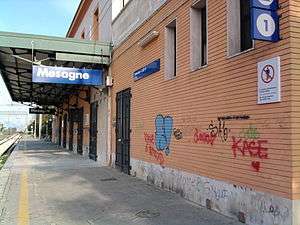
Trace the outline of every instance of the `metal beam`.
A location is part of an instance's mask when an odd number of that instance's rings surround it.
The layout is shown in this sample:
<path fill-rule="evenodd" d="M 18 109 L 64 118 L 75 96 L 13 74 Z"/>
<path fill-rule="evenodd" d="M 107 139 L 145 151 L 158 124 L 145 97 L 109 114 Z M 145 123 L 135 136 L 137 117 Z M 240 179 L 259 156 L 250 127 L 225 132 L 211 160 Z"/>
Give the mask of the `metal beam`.
<path fill-rule="evenodd" d="M 85 40 L 69 38 L 64 38 L 48 36 L 35 35 L 25 34 L 6 32 L 0 32 L 0 47 L 30 49 L 44 50 L 48 51 L 63 52 L 79 54 L 85 54 L 92 55 L 105 56 L 110 57 L 111 51 L 111 47 L 110 43 L 105 43 L 94 41 Z"/>
<path fill-rule="evenodd" d="M 61 61 L 79 62 L 89 63 L 98 64 L 102 64 L 107 65 L 110 63 L 108 57 L 97 56 L 85 55 L 72 54 L 64 53 L 56 53 L 56 60 Z"/>

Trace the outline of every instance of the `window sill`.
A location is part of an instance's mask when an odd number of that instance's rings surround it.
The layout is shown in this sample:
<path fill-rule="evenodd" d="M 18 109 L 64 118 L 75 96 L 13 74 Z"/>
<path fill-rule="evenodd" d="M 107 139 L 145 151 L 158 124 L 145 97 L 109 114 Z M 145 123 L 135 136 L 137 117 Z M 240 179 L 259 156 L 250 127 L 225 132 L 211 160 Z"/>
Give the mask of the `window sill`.
<path fill-rule="evenodd" d="M 173 80 L 177 77 L 175 76 L 170 77 L 172 76 L 169 77 L 166 77 L 165 75 L 165 79 L 166 81 Z"/>
<path fill-rule="evenodd" d="M 204 69 L 208 67 L 208 64 L 206 64 L 206 65 L 195 68 L 191 69 L 191 72 L 196 72 L 196 71 Z"/>
<path fill-rule="evenodd" d="M 251 48 L 241 52 L 235 53 L 233 55 L 229 55 L 228 54 L 227 59 L 230 59 L 241 55 L 252 51 L 255 50 L 255 47 L 253 47 Z"/>

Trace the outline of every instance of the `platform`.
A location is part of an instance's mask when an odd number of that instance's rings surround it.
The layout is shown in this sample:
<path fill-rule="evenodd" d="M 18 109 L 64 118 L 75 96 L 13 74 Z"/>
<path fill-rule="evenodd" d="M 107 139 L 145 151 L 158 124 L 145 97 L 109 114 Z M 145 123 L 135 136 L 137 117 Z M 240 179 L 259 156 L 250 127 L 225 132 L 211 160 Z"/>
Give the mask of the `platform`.
<path fill-rule="evenodd" d="M 12 154 L 4 168 L 0 171 L 1 217 L 0 224 L 10 225 L 14 224 L 25 225 L 29 224 L 36 225 L 92 225 L 96 224 L 103 225 L 187 225 L 236 225 L 240 223 L 211 211 L 188 202 L 176 194 L 160 190 L 136 178 L 121 173 L 114 169 L 106 167 L 100 167 L 98 163 L 62 149 L 56 145 L 35 140 L 28 139 L 20 142 L 17 148 Z"/>

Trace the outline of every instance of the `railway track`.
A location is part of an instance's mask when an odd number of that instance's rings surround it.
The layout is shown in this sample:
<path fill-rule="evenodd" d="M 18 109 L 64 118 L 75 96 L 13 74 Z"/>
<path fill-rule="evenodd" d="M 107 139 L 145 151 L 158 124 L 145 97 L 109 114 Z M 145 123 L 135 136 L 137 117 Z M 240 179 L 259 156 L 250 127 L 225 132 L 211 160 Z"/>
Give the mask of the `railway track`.
<path fill-rule="evenodd" d="M 13 135 L 12 135 L 8 137 L 7 137 L 0 141 L 0 156 L 1 156 L 6 153 L 9 152 L 11 152 L 22 137 L 23 136 L 19 134 L 15 134 Z"/>

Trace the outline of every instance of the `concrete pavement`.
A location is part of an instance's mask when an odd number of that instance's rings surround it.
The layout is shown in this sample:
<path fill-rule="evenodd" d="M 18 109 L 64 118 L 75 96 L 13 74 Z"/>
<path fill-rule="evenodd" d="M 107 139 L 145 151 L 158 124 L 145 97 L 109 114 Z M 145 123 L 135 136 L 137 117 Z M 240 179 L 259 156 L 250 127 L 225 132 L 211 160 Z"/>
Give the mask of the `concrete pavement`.
<path fill-rule="evenodd" d="M 101 167 L 95 162 L 73 153 L 63 150 L 55 145 L 34 140 L 23 140 L 13 153 L 0 173 L 1 214 L 0 219 L 0 224 L 7 225 L 13 224 L 52 225 L 136 225 L 234 225 L 242 224 L 211 211 L 188 202 L 176 194 L 161 190 L 147 184 L 139 179 L 122 174 L 113 168 Z"/>

